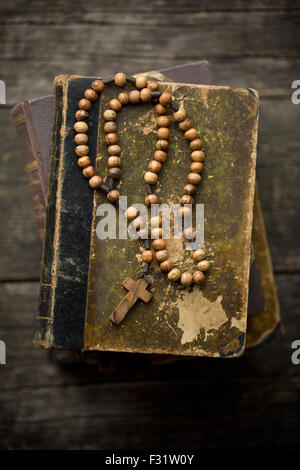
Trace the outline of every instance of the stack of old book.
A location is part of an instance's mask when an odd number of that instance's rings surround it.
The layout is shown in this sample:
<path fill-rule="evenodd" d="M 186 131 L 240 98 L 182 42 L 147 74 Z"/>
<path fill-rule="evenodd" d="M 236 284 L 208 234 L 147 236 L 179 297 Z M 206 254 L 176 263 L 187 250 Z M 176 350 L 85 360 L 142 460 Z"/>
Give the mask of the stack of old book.
<path fill-rule="evenodd" d="M 258 96 L 255 90 L 213 86 L 208 64 L 203 61 L 195 63 L 147 73 L 148 77 L 157 80 L 183 104 L 204 139 L 206 151 L 205 175 L 196 201 L 205 205 L 205 246 L 213 261 L 209 276 L 201 289 L 196 286 L 188 291 L 175 289 L 157 268 L 152 273 L 155 296 L 151 304 L 138 303 L 120 326 L 114 325 L 109 319 L 109 315 L 125 293 L 121 285 L 123 278 L 138 273 L 142 262 L 136 254 L 138 242 L 127 240 L 98 240 L 96 234 L 97 218 L 95 208 L 106 199 L 103 195 L 90 189 L 76 166 L 74 156 L 74 116 L 79 99 L 95 77 L 60 76 L 55 79 L 55 95 L 24 102 L 14 106 L 12 113 L 19 138 L 41 235 L 44 241 L 39 309 L 34 340 L 35 344 L 47 348 L 65 348 L 78 351 L 107 351 L 147 353 L 156 363 L 162 355 L 179 356 L 233 357 L 241 355 L 245 348 L 257 345 L 275 330 L 280 320 L 278 303 L 271 262 L 255 178 L 256 146 L 258 122 Z M 152 108 L 146 105 L 125 113 L 119 126 L 124 151 L 123 162 L 124 183 L 121 190 L 131 198 L 130 204 L 144 200 L 143 185 L 136 185 L 150 155 L 148 149 L 154 140 L 155 126 L 141 136 L 145 120 Z M 117 91 L 112 89 L 107 91 L 93 108 L 90 117 L 89 141 L 94 153 L 97 171 L 102 174 L 106 164 L 103 142 L 102 109 Z M 163 172 L 160 193 L 163 201 L 164 194 L 175 199 L 188 163 L 174 158 Z M 174 139 L 169 151 L 174 155 L 183 154 L 180 139 Z M 172 239 L 174 261 L 187 256 Z M 139 160 L 143 148 L 145 156 L 140 165 Z M 140 140 L 139 146 L 130 144 Z"/>

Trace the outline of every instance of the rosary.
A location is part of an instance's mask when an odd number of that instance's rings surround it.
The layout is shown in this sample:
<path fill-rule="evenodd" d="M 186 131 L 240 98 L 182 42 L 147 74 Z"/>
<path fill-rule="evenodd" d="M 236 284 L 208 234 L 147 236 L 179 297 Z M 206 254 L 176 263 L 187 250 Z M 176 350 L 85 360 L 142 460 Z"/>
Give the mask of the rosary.
<path fill-rule="evenodd" d="M 153 102 L 157 116 L 157 135 L 156 150 L 154 154 L 154 159 L 149 162 L 147 171 L 144 175 L 144 180 L 146 184 L 146 194 L 145 203 L 150 211 L 153 204 L 158 204 L 158 198 L 154 191 L 154 186 L 158 180 L 158 175 L 167 159 L 170 119 L 167 114 L 170 107 L 173 112 L 173 116 L 184 136 L 189 142 L 192 161 L 184 190 L 184 194 L 180 199 L 180 214 L 183 218 L 191 213 L 191 209 L 185 205 L 194 203 L 193 197 L 201 180 L 200 174 L 203 169 L 204 153 L 202 149 L 202 143 L 195 128 L 193 128 L 191 120 L 186 117 L 186 112 L 173 101 L 171 93 L 164 91 L 159 91 L 159 84 L 153 80 L 148 81 L 146 76 L 128 77 L 123 73 L 117 73 L 114 77 L 105 79 L 98 79 L 92 82 L 91 88 L 85 90 L 83 99 L 79 101 L 77 110 L 75 114 L 76 121 L 74 128 L 76 132 L 75 141 L 76 146 L 75 151 L 78 158 L 78 165 L 82 170 L 83 176 L 89 180 L 89 184 L 92 189 L 102 190 L 110 203 L 118 205 L 120 194 L 116 188 L 121 177 L 121 148 L 118 144 L 117 126 L 116 122 L 117 114 L 124 105 Z M 153 239 L 152 246 L 156 252 L 155 257 L 159 264 L 161 270 L 167 273 L 168 280 L 176 282 L 180 280 L 181 286 L 188 287 L 193 283 L 202 284 L 205 278 L 204 274 L 209 268 L 209 262 L 205 259 L 206 254 L 204 249 L 195 250 L 192 256 L 197 265 L 197 269 L 192 275 L 189 271 L 183 272 L 173 266 L 166 249 L 167 243 L 163 236 L 161 216 L 150 217 L 151 232 L 143 230 L 144 221 L 135 207 L 131 206 L 126 210 L 125 214 L 128 220 L 132 221 L 144 243 L 145 248 L 142 254 L 142 259 L 145 264 L 142 273 L 136 281 L 128 277 L 121 283 L 129 292 L 115 309 L 109 317 L 114 323 L 119 324 L 138 299 L 148 303 L 152 297 L 151 292 L 147 289 L 151 284 L 147 277 L 154 255 L 151 249 L 151 239 Z M 137 87 L 128 93 L 122 92 L 118 95 L 118 99 L 112 99 L 109 103 L 109 108 L 103 112 L 105 139 L 108 149 L 108 175 L 107 184 L 102 184 L 102 178 L 95 174 L 95 169 L 89 156 L 88 137 L 88 111 L 107 85 L 114 84 L 119 87 L 123 87 L 128 81 Z M 185 236 L 191 238 L 193 233 L 193 228 L 189 227 L 183 231 Z"/>

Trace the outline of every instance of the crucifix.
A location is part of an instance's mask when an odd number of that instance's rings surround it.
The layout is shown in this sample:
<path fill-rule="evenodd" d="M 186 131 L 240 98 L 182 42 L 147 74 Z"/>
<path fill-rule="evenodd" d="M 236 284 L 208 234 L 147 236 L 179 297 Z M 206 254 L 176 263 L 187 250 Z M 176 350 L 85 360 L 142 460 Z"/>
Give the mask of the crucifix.
<path fill-rule="evenodd" d="M 129 291 L 112 313 L 109 317 L 114 323 L 119 324 L 125 317 L 129 311 L 134 305 L 139 298 L 144 302 L 147 303 L 152 299 L 152 295 L 147 289 L 148 285 L 149 285 L 145 278 L 141 278 L 136 281 L 128 277 L 123 281 L 122 285 Z"/>

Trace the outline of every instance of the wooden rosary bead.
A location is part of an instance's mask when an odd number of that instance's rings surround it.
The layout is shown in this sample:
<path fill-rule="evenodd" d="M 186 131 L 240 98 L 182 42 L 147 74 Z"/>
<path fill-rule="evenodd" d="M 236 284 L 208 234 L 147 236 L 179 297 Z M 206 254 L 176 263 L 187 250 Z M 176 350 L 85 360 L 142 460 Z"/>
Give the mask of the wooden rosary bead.
<path fill-rule="evenodd" d="M 145 227 L 141 228 L 141 229 L 137 231 L 139 238 L 143 240 L 148 239 L 150 235 L 149 229 L 148 229 Z"/>
<path fill-rule="evenodd" d="M 88 156 L 84 156 L 79 158 L 77 163 L 80 168 L 85 168 L 90 166 L 91 165 L 91 161 L 89 157 Z"/>
<path fill-rule="evenodd" d="M 164 115 L 166 114 L 168 110 L 167 107 L 163 106 L 161 103 L 159 103 L 155 106 L 155 110 L 158 115 Z"/>
<path fill-rule="evenodd" d="M 162 116 L 158 116 L 156 121 L 158 126 L 161 127 L 168 127 L 170 123 L 170 121 L 169 117 L 165 115 L 160 115 Z"/>
<path fill-rule="evenodd" d="M 122 106 L 121 102 L 117 99 L 112 99 L 109 103 L 109 107 L 113 110 L 117 112 L 121 110 Z"/>
<path fill-rule="evenodd" d="M 191 273 L 187 272 L 183 272 L 181 276 L 181 284 L 186 287 L 191 285 L 193 281 L 193 277 Z"/>
<path fill-rule="evenodd" d="M 119 87 L 123 87 L 126 83 L 126 74 L 125 74 L 121 72 L 116 74 L 115 74 L 114 78 L 115 84 Z"/>
<path fill-rule="evenodd" d="M 203 260 L 205 258 L 206 254 L 205 250 L 203 249 L 200 249 L 196 250 L 193 254 L 193 259 L 198 262 Z"/>
<path fill-rule="evenodd" d="M 121 166 L 121 158 L 117 156 L 112 156 L 108 158 L 108 166 L 112 168 L 113 167 L 117 167 Z"/>
<path fill-rule="evenodd" d="M 145 88 L 147 85 L 147 80 L 146 76 L 142 75 L 138 75 L 136 78 L 136 87 L 140 89 Z"/>
<path fill-rule="evenodd" d="M 173 262 L 169 259 L 166 260 L 161 263 L 160 262 L 160 267 L 162 271 L 167 272 L 171 271 L 173 268 Z"/>
<path fill-rule="evenodd" d="M 108 109 L 104 111 L 103 116 L 104 120 L 107 121 L 113 121 L 115 120 L 117 115 L 115 111 L 110 109 Z"/>
<path fill-rule="evenodd" d="M 83 169 L 82 173 L 85 178 L 90 178 L 95 175 L 95 168 L 91 165 Z"/>
<path fill-rule="evenodd" d="M 181 271 L 177 268 L 173 268 L 172 270 L 168 272 L 168 279 L 171 281 L 178 281 L 181 277 Z"/>
<path fill-rule="evenodd" d="M 150 218 L 150 224 L 151 228 L 160 227 L 162 223 L 162 219 L 161 215 L 157 215 L 159 216 L 154 216 Z"/>
<path fill-rule="evenodd" d="M 164 107 L 165 106 L 171 103 L 172 99 L 172 97 L 171 93 L 165 91 L 160 95 L 159 99 L 160 105 L 161 103 Z"/>
<path fill-rule="evenodd" d="M 192 125 L 192 121 L 188 118 L 180 122 L 179 123 L 178 125 L 180 129 L 184 132 L 185 132 L 190 129 L 191 129 Z"/>
<path fill-rule="evenodd" d="M 108 133 L 105 137 L 105 141 L 107 145 L 111 145 L 119 143 L 118 142 L 118 137 L 116 133 Z"/>
<path fill-rule="evenodd" d="M 179 208 L 179 214 L 184 218 L 188 217 L 192 215 L 192 210 L 188 207 L 184 206 Z"/>
<path fill-rule="evenodd" d="M 77 145 L 83 145 L 88 143 L 88 138 L 87 134 L 83 133 L 77 133 L 75 136 L 74 140 Z"/>
<path fill-rule="evenodd" d="M 195 150 L 199 150 L 201 149 L 203 144 L 201 140 L 201 139 L 198 138 L 193 140 L 190 143 L 190 149 L 194 151 Z"/>
<path fill-rule="evenodd" d="M 201 180 L 201 176 L 197 173 L 189 173 L 187 177 L 188 184 L 189 183 L 195 185 L 199 184 Z"/>
<path fill-rule="evenodd" d="M 158 175 L 156 173 L 149 171 L 145 173 L 144 178 L 145 182 L 151 184 L 155 184 L 158 180 Z"/>
<path fill-rule="evenodd" d="M 158 227 L 151 229 L 151 238 L 154 239 L 161 239 L 163 236 L 163 229 L 161 227 Z"/>
<path fill-rule="evenodd" d="M 168 140 L 161 139 L 157 141 L 156 145 L 156 149 L 159 150 L 163 150 L 163 151 L 167 150 L 169 145 Z"/>
<path fill-rule="evenodd" d="M 155 81 L 150 81 L 152 80 L 148 81 L 147 86 L 151 91 L 157 91 L 159 87 L 159 84 Z"/>
<path fill-rule="evenodd" d="M 162 163 L 166 161 L 167 157 L 167 153 L 161 150 L 157 150 L 154 154 L 154 159 L 159 162 Z"/>
<path fill-rule="evenodd" d="M 156 252 L 156 257 L 157 261 L 161 263 L 162 262 L 168 259 L 168 251 L 166 250 L 160 250 Z"/>
<path fill-rule="evenodd" d="M 80 109 L 76 111 L 75 116 L 76 120 L 79 121 L 83 121 L 87 119 L 88 119 L 89 115 L 84 109 Z"/>
<path fill-rule="evenodd" d="M 133 225 L 136 229 L 140 229 L 144 227 L 145 227 L 146 222 L 144 218 L 141 215 L 137 217 L 133 220 Z"/>
<path fill-rule="evenodd" d="M 201 173 L 203 171 L 204 165 L 200 162 L 194 162 L 190 165 L 190 169 L 192 173 Z"/>
<path fill-rule="evenodd" d="M 193 227 L 189 227 L 183 230 L 183 234 L 187 240 L 194 240 L 196 235 L 196 232 L 194 228 Z"/>
<path fill-rule="evenodd" d="M 198 261 L 197 267 L 200 271 L 204 271 L 204 272 L 208 270 L 210 266 L 210 264 L 208 260 L 203 260 L 199 262 Z"/>
<path fill-rule="evenodd" d="M 140 102 L 140 92 L 137 90 L 132 90 L 131 92 L 130 90 L 129 97 L 129 102 L 133 104 L 136 104 Z"/>
<path fill-rule="evenodd" d="M 108 150 L 109 155 L 118 156 L 121 152 L 121 147 L 118 145 L 110 145 L 107 150 Z"/>
<path fill-rule="evenodd" d="M 142 260 L 146 263 L 151 263 L 153 260 L 153 252 L 150 250 L 144 250 L 142 253 Z"/>
<path fill-rule="evenodd" d="M 115 190 L 111 190 L 107 195 L 107 199 L 111 202 L 113 203 L 118 201 L 120 196 L 120 195 L 119 191 Z"/>
<path fill-rule="evenodd" d="M 150 234 L 149 229 L 148 229 L 145 227 L 144 227 L 137 231 L 139 238 L 143 240 L 148 239 Z"/>
<path fill-rule="evenodd" d="M 151 160 L 153 161 L 150 161 L 148 165 L 148 169 L 152 172 L 157 173 L 161 170 L 162 166 L 160 162 L 155 160 Z"/>
<path fill-rule="evenodd" d="M 193 196 L 185 194 L 187 195 L 183 195 L 180 199 L 179 202 L 184 205 L 185 204 L 193 204 L 194 202 Z"/>
<path fill-rule="evenodd" d="M 102 182 L 102 178 L 97 175 L 95 175 L 91 177 L 89 181 L 89 184 L 92 189 L 96 189 L 100 186 Z"/>
<path fill-rule="evenodd" d="M 191 155 L 192 160 L 196 162 L 202 162 L 204 160 L 205 156 L 204 152 L 200 150 L 196 150 L 192 152 Z"/>
<path fill-rule="evenodd" d="M 175 120 L 180 122 L 185 120 L 186 118 L 186 112 L 183 108 L 179 108 L 179 110 L 173 113 L 173 116 Z"/>
<path fill-rule="evenodd" d="M 79 121 L 74 124 L 74 128 L 77 133 L 86 133 L 88 130 L 88 125 L 87 123 L 82 121 Z"/>
<path fill-rule="evenodd" d="M 97 100 L 98 95 L 97 94 L 95 90 L 91 89 L 86 89 L 84 93 L 85 98 L 91 101 L 93 101 Z"/>
<path fill-rule="evenodd" d="M 125 213 L 126 218 L 131 221 L 131 220 L 135 219 L 138 215 L 138 211 L 134 206 L 130 206 L 129 209 L 128 207 Z"/>
<path fill-rule="evenodd" d="M 202 271 L 196 271 L 193 275 L 193 279 L 196 285 L 197 284 L 202 284 L 205 279 L 205 276 Z"/>
<path fill-rule="evenodd" d="M 109 121 L 104 124 L 104 132 L 107 133 L 115 133 L 117 130 L 117 126 L 116 122 L 112 121 Z"/>
<path fill-rule="evenodd" d="M 86 111 L 90 110 L 91 106 L 91 101 L 87 99 L 84 98 L 79 101 L 78 106 L 79 108 Z"/>
<path fill-rule="evenodd" d="M 103 82 L 104 81 L 99 80 L 95 80 L 92 82 L 92 86 L 93 90 L 94 90 L 98 93 L 102 93 L 103 89 L 104 91 L 105 86 Z"/>
<path fill-rule="evenodd" d="M 79 157 L 88 155 L 89 151 L 89 147 L 86 145 L 79 145 L 75 147 L 75 152 L 78 157 L 79 155 Z"/>
<path fill-rule="evenodd" d="M 166 240 L 165 240 L 161 238 L 159 239 L 155 239 L 152 244 L 153 248 L 158 251 L 160 250 L 164 250 L 166 248 L 167 244 Z"/>
<path fill-rule="evenodd" d="M 125 92 L 123 92 L 119 94 L 118 98 L 121 104 L 123 105 L 127 105 L 129 102 L 129 95 Z"/>
<path fill-rule="evenodd" d="M 157 131 L 157 135 L 159 139 L 167 140 L 169 138 L 170 134 L 170 130 L 166 127 L 160 127 Z"/>
<path fill-rule="evenodd" d="M 191 128 L 185 132 L 184 135 L 187 140 L 191 141 L 197 139 L 198 135 L 198 133 L 196 129 L 195 128 Z"/>
<path fill-rule="evenodd" d="M 153 194 L 149 194 L 151 195 L 146 196 L 145 201 L 146 206 L 149 207 L 153 204 L 157 204 L 158 203 L 158 199 L 157 195 Z"/>
<path fill-rule="evenodd" d="M 152 97 L 152 93 L 150 89 L 148 88 L 143 88 L 140 92 L 140 98 L 142 102 L 147 102 L 151 101 Z"/>
<path fill-rule="evenodd" d="M 193 184 L 187 184 L 186 186 L 185 184 L 184 190 L 184 194 L 191 195 L 195 194 L 197 190 L 197 187 Z"/>
<path fill-rule="evenodd" d="M 109 176 L 114 179 L 119 179 L 121 177 L 122 173 L 121 169 L 118 167 L 114 167 L 109 169 Z"/>

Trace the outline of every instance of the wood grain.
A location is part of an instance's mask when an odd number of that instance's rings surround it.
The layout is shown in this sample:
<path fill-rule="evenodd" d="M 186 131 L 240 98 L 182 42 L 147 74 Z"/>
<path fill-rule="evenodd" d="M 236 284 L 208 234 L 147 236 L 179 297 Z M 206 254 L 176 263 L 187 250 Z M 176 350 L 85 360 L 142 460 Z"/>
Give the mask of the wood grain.
<path fill-rule="evenodd" d="M 194 8 L 187 6 L 183 15 L 181 3 L 177 1 L 174 10 L 165 2 L 149 3 L 148 7 L 135 1 L 130 3 L 128 12 L 122 15 L 114 14 L 120 7 L 106 8 L 96 5 L 94 9 L 81 6 L 78 11 L 70 12 L 70 2 L 57 2 L 43 3 L 43 9 L 34 8 L 35 1 L 29 6 L 22 2 L 20 11 L 4 8 L 8 15 L 2 15 L 0 46 L 0 57 L 2 65 L 2 77 L 7 83 L 8 104 L 13 104 L 24 99 L 24 89 L 28 99 L 52 92 L 52 82 L 55 75 L 66 74 L 106 75 L 115 70 L 123 70 L 129 73 L 161 68 L 204 58 L 211 61 L 216 66 L 215 75 L 218 83 L 223 85 L 233 80 L 234 86 L 251 86 L 268 95 L 285 94 L 290 93 L 290 86 L 299 71 L 299 43 L 298 26 L 300 14 L 300 9 L 287 10 L 285 1 L 276 10 L 264 7 L 241 9 L 241 2 L 237 8 L 227 6 L 228 12 L 219 1 L 215 7 L 204 8 L 210 2 L 203 2 L 202 6 L 191 1 L 190 5 L 194 4 Z M 89 41 L 81 41 L 78 49 L 78 39 L 90 37 Z M 145 44 L 150 46 L 145 54 Z M 236 58 L 239 62 L 233 64 Z"/>
<path fill-rule="evenodd" d="M 290 360 L 290 343 L 292 338 L 300 334 L 298 318 L 300 283 L 300 276 L 280 275 L 277 279 L 283 293 L 280 298 L 284 317 L 288 322 L 287 335 L 281 343 L 268 343 L 248 351 L 243 357 L 234 361 L 221 361 L 196 359 L 183 361 L 159 367 L 131 371 L 121 370 L 115 375 L 106 377 L 98 373 L 95 366 L 83 367 L 77 364 L 58 367 L 55 363 L 49 363 L 46 352 L 34 348 L 31 343 L 31 332 L 29 315 L 27 325 L 20 326 L 16 336 L 11 327 L 3 330 L 8 346 L 8 365 L 1 369 L 1 448 L 114 448 L 117 444 L 119 448 L 153 446 L 169 446 L 173 448 L 184 445 L 190 448 L 217 444 L 227 447 L 235 445 L 250 446 L 257 444 L 264 445 L 299 445 L 299 417 L 297 413 L 300 394 L 299 376 Z M 12 306 L 6 310 L 7 317 L 19 307 L 19 318 L 24 314 L 21 310 L 24 299 L 24 289 L 28 287 L 28 300 L 33 285 L 25 283 L 21 289 L 6 288 L 7 304 Z M 278 433 L 278 429 L 286 429 L 284 437 Z M 169 429 L 162 442 L 161 433 Z M 76 425 L 76 434 L 70 431 Z M 224 434 L 224 425 L 230 430 Z M 88 429 L 89 437 L 84 437 Z M 35 302 L 32 297 L 32 309 Z M 189 400 L 182 399 L 188 395 Z"/>

